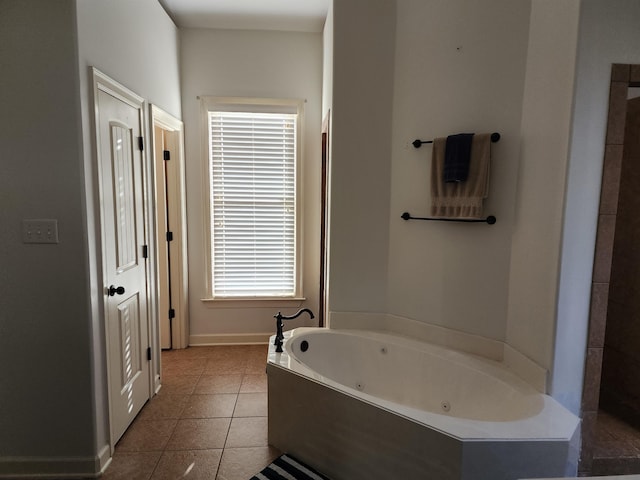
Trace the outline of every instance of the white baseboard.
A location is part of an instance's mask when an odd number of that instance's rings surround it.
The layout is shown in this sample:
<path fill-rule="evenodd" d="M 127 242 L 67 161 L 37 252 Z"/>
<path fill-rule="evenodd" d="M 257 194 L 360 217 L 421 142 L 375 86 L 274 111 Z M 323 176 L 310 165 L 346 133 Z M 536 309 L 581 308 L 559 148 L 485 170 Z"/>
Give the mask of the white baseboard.
<path fill-rule="evenodd" d="M 39 479 L 62 480 L 99 478 L 110 461 L 110 450 L 107 445 L 97 456 L 93 457 L 0 457 L 0 479 Z"/>
<path fill-rule="evenodd" d="M 97 460 L 97 467 L 100 474 L 103 474 L 108 466 L 109 466 L 112 460 L 111 452 L 111 448 L 109 444 L 106 444 L 101 450 L 98 455 Z"/>
<path fill-rule="evenodd" d="M 232 334 L 218 334 L 196 335 L 191 335 L 189 338 L 189 346 L 204 346 L 227 345 L 240 345 L 263 344 L 269 344 L 269 337 L 274 334 L 271 332 L 269 333 Z"/>

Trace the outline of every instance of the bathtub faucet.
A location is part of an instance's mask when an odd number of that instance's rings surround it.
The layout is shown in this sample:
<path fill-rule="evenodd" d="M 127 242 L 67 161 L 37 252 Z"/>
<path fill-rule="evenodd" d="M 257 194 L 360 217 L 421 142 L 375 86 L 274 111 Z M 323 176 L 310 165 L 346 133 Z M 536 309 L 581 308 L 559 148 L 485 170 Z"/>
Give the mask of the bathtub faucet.
<path fill-rule="evenodd" d="M 284 337 L 283 332 L 283 320 L 291 320 L 296 318 L 304 312 L 308 312 L 310 319 L 314 319 L 314 315 L 311 310 L 307 308 L 303 308 L 293 315 L 289 316 L 285 316 L 278 312 L 279 313 L 273 317 L 276 319 L 276 334 L 274 344 L 277 348 L 276 347 L 276 352 L 282 352 L 282 346 Z"/>

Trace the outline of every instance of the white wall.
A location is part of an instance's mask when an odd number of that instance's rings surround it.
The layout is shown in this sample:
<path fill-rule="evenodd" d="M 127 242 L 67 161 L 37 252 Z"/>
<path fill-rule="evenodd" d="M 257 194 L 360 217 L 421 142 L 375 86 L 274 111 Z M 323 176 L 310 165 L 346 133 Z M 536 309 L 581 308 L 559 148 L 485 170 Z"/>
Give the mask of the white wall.
<path fill-rule="evenodd" d="M 323 62 L 322 69 L 322 107 L 321 111 L 323 122 L 328 118 L 329 122 L 328 129 L 328 136 L 326 148 L 326 187 L 327 191 L 331 191 L 331 170 L 332 144 L 333 136 L 332 131 L 333 123 L 331 119 L 331 115 L 333 110 L 333 87 L 334 37 L 334 17 L 333 0 L 330 0 L 322 34 L 323 42 L 322 58 Z M 330 267 L 331 263 L 331 253 L 330 246 L 327 241 L 325 256 L 325 286 L 324 299 L 318 299 L 325 302 L 324 309 L 327 310 L 327 301 L 331 294 L 328 283 L 331 273 Z M 328 238 L 330 225 L 331 195 L 329 194 L 326 199 L 327 218 L 326 219 L 325 232 L 326 238 Z M 329 326 L 329 316 L 327 311 L 325 311 L 325 325 Z M 319 214 L 323 215 L 324 211 Z"/>
<path fill-rule="evenodd" d="M 0 103 L 3 107 L 2 126 L 2 174 L 0 178 L 1 205 L 0 216 L 5 227 L 0 230 L 0 302 L 2 306 L 0 330 L 0 474 L 94 473 L 108 440 L 106 386 L 100 276 L 96 242 L 91 120 L 88 64 L 96 66 L 173 113 L 180 114 L 176 29 L 156 1 L 94 0 L 24 1 L 0 0 Z M 60 242 L 56 245 L 24 245 L 19 237 L 22 218 L 57 218 Z"/>
<path fill-rule="evenodd" d="M 551 367 L 555 328 L 556 309 L 564 197 L 572 109 L 579 1 L 533 0 L 532 7 L 527 72 L 523 105 L 521 160 L 513 237 L 510 274 L 507 343 L 547 369 Z"/>
<path fill-rule="evenodd" d="M 101 259 L 99 255 L 99 205 L 97 201 L 97 176 L 94 166 L 93 138 L 94 140 L 92 86 L 89 66 L 95 67 L 147 100 L 177 117 L 181 117 L 180 81 L 178 59 L 179 42 L 177 28 L 156 0 L 138 0 L 134 2 L 126 0 L 79 0 L 77 4 L 78 57 L 83 141 L 83 159 L 86 212 L 85 224 L 89 256 L 90 282 L 83 293 L 90 295 L 92 308 L 92 349 L 94 356 L 94 365 L 98 448 L 102 447 L 108 439 L 106 416 L 108 405 L 106 388 L 105 353 Z"/>
<path fill-rule="evenodd" d="M 554 396 L 575 412 L 579 412 L 589 314 L 589 304 L 604 150 L 612 63 L 640 64 L 640 3 L 634 0 L 582 0 L 581 5 L 580 25 L 575 96 L 563 231 L 562 256 L 554 363 L 551 389 Z"/>
<path fill-rule="evenodd" d="M 520 143 L 520 124 L 528 38 L 530 3 L 507 0 L 472 2 L 462 0 L 434 1 L 398 0 L 396 58 L 393 118 L 389 272 L 389 313 L 500 340 L 505 336 L 510 256 Z M 425 145 L 418 149 L 408 145 L 415 139 L 427 140 L 462 132 L 499 132 L 503 138 L 492 146 L 491 184 L 484 212 L 498 217 L 496 225 L 413 221 L 406 222 L 399 217 L 405 210 L 416 216 L 429 216 L 430 190 L 431 146 Z"/>
<path fill-rule="evenodd" d="M 302 305 L 318 311 L 320 183 L 322 56 L 322 35 L 318 33 L 224 30 L 186 29 L 181 31 L 182 76 L 183 80 L 182 101 L 184 106 L 188 237 L 189 247 L 189 299 L 191 342 L 201 343 L 220 341 L 227 335 L 239 335 L 274 332 L 275 326 L 273 316 L 279 310 L 288 313 Z M 303 241 L 303 279 L 305 303 L 276 301 L 234 304 L 202 301 L 207 296 L 205 278 L 204 224 L 203 205 L 207 197 L 203 191 L 205 171 L 201 154 L 200 95 L 261 97 L 306 99 L 303 132 L 303 220 L 304 224 Z M 287 324 L 288 328 L 303 324 L 317 325 L 316 321 L 310 322 L 300 316 L 300 321 Z"/>
<path fill-rule="evenodd" d="M 608 2 L 603 0 L 571 1 L 493 2 L 474 7 L 462 2 L 431 2 L 428 6 L 417 0 L 398 0 L 398 22 L 394 105 L 388 312 L 502 340 L 553 373 L 549 391 L 577 414 L 581 395 L 595 234 L 611 63 L 640 63 L 637 26 L 639 4 L 631 0 Z M 405 147 L 414 138 L 428 139 L 455 131 L 490 129 L 494 124 L 504 137 L 493 149 L 492 182 L 487 211 L 499 217 L 494 227 L 405 222 L 398 218 L 402 211 L 427 212 L 430 152 Z"/>
<path fill-rule="evenodd" d="M 50 1 L 0 0 L 0 103 L 3 112 L 0 118 L 1 172 L 0 177 L 0 316 L 0 474 L 14 472 L 22 461 L 27 474 L 37 468 L 56 469 L 58 458 L 75 457 L 80 461 L 93 460 L 95 449 L 93 417 L 90 327 L 90 308 L 87 296 L 87 251 L 83 221 L 83 181 L 80 154 L 80 130 L 74 2 L 70 0 Z M 21 221 L 33 218 L 58 219 L 59 243 L 54 245 L 22 244 Z"/>
<path fill-rule="evenodd" d="M 333 1 L 331 1 L 329 7 L 323 31 L 323 61 L 322 72 L 323 76 L 322 89 L 322 116 L 324 120 L 327 113 L 331 110 L 333 102 L 333 21 Z"/>
<path fill-rule="evenodd" d="M 178 29 L 156 0 L 137 0 L 133 2 L 126 0 L 79 0 L 77 3 L 80 76 L 84 86 L 88 76 L 83 67 L 94 66 L 132 90 L 176 117 L 181 119 L 180 75 L 178 62 L 179 46 L 179 38 Z M 84 94 L 82 99 L 89 98 Z"/>
<path fill-rule="evenodd" d="M 332 112 L 330 184 L 331 194 L 329 236 L 330 245 L 329 268 L 329 312 L 385 312 L 386 306 L 389 212 L 390 141 L 395 37 L 395 1 L 383 0 L 335 0 L 333 8 L 333 108 Z"/>

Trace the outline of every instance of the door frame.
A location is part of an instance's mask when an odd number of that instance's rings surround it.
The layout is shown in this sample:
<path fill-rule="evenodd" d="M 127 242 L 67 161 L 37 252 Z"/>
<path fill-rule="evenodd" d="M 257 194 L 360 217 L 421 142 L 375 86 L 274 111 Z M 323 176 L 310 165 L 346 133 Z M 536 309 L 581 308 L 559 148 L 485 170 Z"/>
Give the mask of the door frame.
<path fill-rule="evenodd" d="M 161 231 L 160 226 L 164 224 L 160 216 L 164 213 L 164 209 L 159 208 L 160 202 L 164 202 L 164 189 L 159 184 L 165 160 L 155 151 L 156 139 L 156 126 L 168 133 L 175 148 L 171 153 L 171 158 L 167 164 L 167 181 L 174 193 L 169 199 L 168 206 L 169 223 L 173 234 L 173 241 L 169 243 L 169 248 L 171 260 L 171 268 L 170 275 L 172 306 L 176 313 L 173 323 L 171 343 L 173 348 L 183 349 L 187 347 L 189 338 L 188 303 L 188 284 L 186 206 L 184 139 L 184 126 L 183 122 L 152 103 L 149 110 L 151 127 L 151 149 L 154 184 L 153 193 L 154 199 L 155 239 L 157 243 L 155 263 L 156 267 L 160 264 L 159 255 L 166 255 L 166 249 L 161 248 L 161 241 L 165 236 L 166 232 Z M 160 295 L 160 283 L 158 280 L 156 294 L 159 303 Z M 155 275 L 160 275 L 156 269 Z"/>
<path fill-rule="evenodd" d="M 324 327 L 327 325 L 328 303 L 327 299 L 328 259 L 329 193 L 330 142 L 330 122 L 331 110 L 328 110 L 323 122 L 321 132 L 322 149 L 321 154 L 321 206 L 320 245 L 320 281 L 318 327 Z"/>
<path fill-rule="evenodd" d="M 92 82 L 94 125 L 94 155 L 96 166 L 100 166 L 101 156 L 100 152 L 99 113 L 98 92 L 102 91 L 127 103 L 139 106 L 140 116 L 141 133 L 143 140 L 148 137 L 145 118 L 146 106 L 146 101 L 141 97 L 126 87 L 94 67 L 90 67 Z M 107 315 L 107 304 L 103 293 L 100 297 L 103 306 L 100 311 L 103 327 L 106 369 L 106 379 L 108 411 L 108 430 L 110 450 L 113 456 L 115 445 L 112 425 L 113 407 L 111 399 L 112 387 L 110 380 L 111 359 L 108 346 Z M 153 256 L 149 255 L 145 271 L 147 303 L 147 316 L 146 320 L 148 327 L 148 344 L 153 352 L 157 352 L 159 343 L 157 333 L 150 319 L 154 316 L 154 307 L 156 300 L 152 294 L 152 286 Z M 148 180 L 150 170 L 148 150 L 143 148 L 142 157 L 142 176 L 144 224 L 144 244 L 149 245 L 149 231 L 151 231 L 151 218 L 149 214 L 149 202 L 153 198 L 149 196 L 149 184 Z M 104 289 L 108 285 L 106 259 L 104 248 L 106 231 L 104 214 L 101 206 L 95 210 L 100 221 L 96 222 L 100 229 L 99 238 L 101 243 L 97 246 L 96 251 L 101 269 L 101 282 Z M 155 372 L 159 370 L 157 363 L 156 356 L 152 356 L 152 360 L 146 364 L 149 369 L 149 398 L 153 397 L 155 390 Z M 96 175 L 98 202 L 102 206 L 104 197 L 101 168 L 96 168 Z"/>

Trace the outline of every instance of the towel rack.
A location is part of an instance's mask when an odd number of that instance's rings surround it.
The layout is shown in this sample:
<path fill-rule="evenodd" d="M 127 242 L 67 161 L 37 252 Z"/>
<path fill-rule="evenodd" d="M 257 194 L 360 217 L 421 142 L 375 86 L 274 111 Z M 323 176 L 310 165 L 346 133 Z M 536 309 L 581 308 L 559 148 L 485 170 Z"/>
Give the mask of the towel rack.
<path fill-rule="evenodd" d="M 417 139 L 411 144 L 416 148 L 420 148 L 423 144 L 433 143 L 433 140 L 425 141 Z M 491 134 L 491 143 L 495 143 L 499 141 L 501 137 L 499 133 L 495 132 Z"/>
<path fill-rule="evenodd" d="M 443 218 L 421 217 L 413 217 L 409 212 L 405 212 L 400 216 L 405 220 L 416 220 L 439 221 L 455 222 L 478 223 L 486 223 L 490 225 L 495 224 L 497 220 L 495 216 L 491 215 L 483 219 L 469 219 L 459 218 L 461 219 L 453 218 Z"/>

